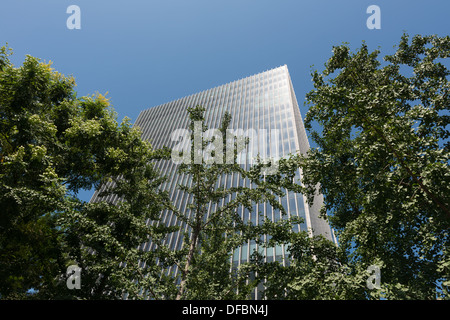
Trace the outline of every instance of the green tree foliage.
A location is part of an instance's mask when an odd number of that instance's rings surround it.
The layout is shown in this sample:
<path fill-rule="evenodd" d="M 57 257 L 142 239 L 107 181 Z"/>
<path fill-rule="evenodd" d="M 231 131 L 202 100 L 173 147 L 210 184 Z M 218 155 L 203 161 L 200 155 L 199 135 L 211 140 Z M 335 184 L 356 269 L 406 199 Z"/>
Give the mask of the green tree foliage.
<path fill-rule="evenodd" d="M 101 94 L 78 98 L 74 91 L 75 81 L 53 70 L 50 65 L 28 55 L 20 68 L 14 67 L 9 60 L 10 50 L 3 46 L 0 51 L 0 298 L 91 299 L 149 298 L 157 299 L 245 299 L 257 287 L 267 299 L 422 299 L 448 298 L 450 280 L 449 211 L 450 193 L 448 109 L 450 104 L 448 72 L 445 62 L 450 53 L 450 37 L 409 37 L 404 35 L 395 53 L 378 62 L 379 51 L 370 52 L 365 44 L 354 54 L 346 45 L 335 47 L 322 73 L 312 72 L 314 89 L 306 95 L 310 107 L 304 123 L 319 148 L 310 150 L 306 156 L 293 155 L 278 162 L 276 172 L 267 175 L 267 165 L 260 161 L 246 170 L 235 161 L 245 144 L 236 137 L 220 140 L 217 135 L 202 138 L 199 146 L 195 141 L 195 128 L 206 134 L 202 107 L 189 108 L 192 149 L 180 157 L 192 160 L 180 164 L 178 173 L 187 177 L 179 189 L 190 196 L 185 212 L 175 207 L 161 188 L 163 179 L 154 168 L 155 160 L 169 160 L 169 150 L 154 150 L 126 120 L 119 124 L 108 100 Z M 319 184 L 325 203 L 321 213 L 327 214 L 338 236 L 339 246 L 320 236 L 311 237 L 307 231 L 294 233 L 292 225 L 301 221 L 286 219 L 272 221 L 260 214 L 255 224 L 242 218 L 240 208 L 257 215 L 254 205 L 264 203 L 285 214 L 279 200 L 287 191 L 304 193 L 311 202 Z M 260 250 L 252 252 L 250 261 L 237 267 L 233 262 L 233 252 L 248 242 L 258 244 L 259 249 L 285 246 L 289 255 L 288 261 L 267 261 Z M 81 289 L 69 290 L 66 285 L 68 265 L 78 265 L 81 269 Z M 381 267 L 381 288 L 368 288 L 369 266 Z M 98 189 L 97 203 L 85 203 L 77 198 L 78 190 Z M 175 232 L 184 232 L 183 246 L 174 250 L 166 246 L 166 238 Z M 163 209 L 174 213 L 180 224 L 169 228 L 159 219 Z M 225 113 L 218 133 L 225 139 L 231 116 Z M 231 177 L 243 182 L 230 189 L 224 182 Z M 149 241 L 156 244 L 154 250 L 144 251 L 141 245 Z M 293 180 L 300 166 L 302 173 L 302 183 Z M 323 128 L 319 133 L 311 129 L 315 122 Z M 178 274 L 163 271 L 177 269 Z"/>
<path fill-rule="evenodd" d="M 109 177 L 109 181 L 100 187 L 97 201 L 85 204 L 73 199 L 75 205 L 59 215 L 58 224 L 65 236 L 66 254 L 81 268 L 83 285 L 80 290 L 64 291 L 72 297 L 88 299 L 120 299 L 124 297 L 131 299 L 144 298 L 143 291 L 155 287 L 155 283 L 164 282 L 160 277 L 160 269 L 157 265 L 158 252 L 142 250 L 141 246 L 148 241 L 158 242 L 171 228 L 151 225 L 147 222 L 158 220 L 161 212 L 168 204 L 168 195 L 158 189 L 163 180 L 154 168 L 152 160 L 167 158 L 168 154 L 165 150 L 153 151 L 148 143 L 141 140 L 140 132 L 127 125 L 123 125 L 119 128 L 113 127 L 107 132 L 114 132 L 115 138 L 110 140 L 104 160 L 109 163 L 108 170 L 103 173 Z"/>
<path fill-rule="evenodd" d="M 178 173 L 189 177 L 187 184 L 179 185 L 179 189 L 191 196 L 186 212 L 181 212 L 174 208 L 172 209 L 184 226 L 188 226 L 184 239 L 183 247 L 164 263 L 167 268 L 173 265 L 178 266 L 179 274 L 175 299 L 248 299 L 251 291 L 259 284 L 251 275 L 252 271 L 247 265 L 237 268 L 232 259 L 233 252 L 241 246 L 252 241 L 263 246 L 268 244 L 275 231 L 282 229 L 284 234 L 292 232 L 292 223 L 300 223 L 295 219 L 287 219 L 275 222 L 254 211 L 255 204 L 268 203 L 276 210 L 286 213 L 279 201 L 279 197 L 284 195 L 283 189 L 290 190 L 299 189 L 293 180 L 297 167 L 294 162 L 285 159 L 281 160 L 276 173 L 267 176 L 266 171 L 272 164 L 259 161 L 247 171 L 237 161 L 237 156 L 246 146 L 246 141 L 237 141 L 243 137 L 227 136 L 227 131 L 231 118 L 226 112 L 216 136 L 208 137 L 205 133 L 209 130 L 204 123 L 204 108 L 198 106 L 188 109 L 191 122 L 191 143 L 189 152 L 181 152 L 181 156 L 188 154 L 187 160 L 179 165 Z M 241 207 L 259 216 L 257 224 L 244 220 L 240 213 Z M 226 186 L 226 180 L 233 176 L 242 183 L 233 187 Z M 203 156 L 212 144 L 214 145 L 210 158 Z M 196 145 L 196 134 L 202 138 L 200 144 Z M 195 128 L 196 122 L 201 131 L 196 133 Z M 198 154 L 202 155 L 201 159 L 195 160 Z"/>
<path fill-rule="evenodd" d="M 265 262 L 262 255 L 256 252 L 252 256 L 251 263 L 245 266 L 246 270 L 250 271 L 257 275 L 256 281 L 264 284 L 261 293 L 265 299 L 296 300 L 358 300 L 370 298 L 373 293 L 378 294 L 377 290 L 371 292 L 367 284 L 372 274 L 360 266 L 349 262 L 345 251 L 340 249 L 336 244 L 320 235 L 311 237 L 307 230 L 296 233 L 283 231 L 271 239 L 274 243 L 288 245 L 288 263 L 284 265 L 278 261 L 270 262 Z"/>
<path fill-rule="evenodd" d="M 265 175 L 267 165 L 260 162 L 247 171 L 237 164 L 236 157 L 244 143 L 236 137 L 219 143 L 213 139 L 204 139 L 199 147 L 202 154 L 212 142 L 224 163 L 202 162 L 180 165 L 178 173 L 190 176 L 189 183 L 178 187 L 192 196 L 187 212 L 181 212 L 171 204 L 166 193 L 160 189 L 163 179 L 154 168 L 155 160 L 168 159 L 168 149 L 153 150 L 147 142 L 142 141 L 138 130 L 132 127 L 127 119 L 119 124 L 107 98 L 100 94 L 78 98 L 74 91 L 74 78 L 64 76 L 52 69 L 50 65 L 28 55 L 22 66 L 16 69 L 9 60 L 10 49 L 2 46 L 0 78 L 0 160 L 0 294 L 2 298 L 67 299 L 119 299 L 125 297 L 132 299 L 203 299 L 246 298 L 258 283 L 249 267 L 236 268 L 231 258 L 235 249 L 250 241 L 262 245 L 275 245 L 271 238 L 292 232 L 291 221 L 272 222 L 261 215 L 254 226 L 250 221 L 243 221 L 237 210 L 243 207 L 252 213 L 255 204 L 267 202 L 276 210 L 285 211 L 278 201 L 284 190 L 298 190 L 299 186 L 292 182 L 297 164 L 285 158 L 280 161 L 277 174 Z M 159 220 L 162 210 L 171 210 L 188 228 L 182 250 L 172 250 L 165 245 L 165 238 L 173 232 L 184 232 L 176 227 L 167 227 Z M 67 289 L 67 267 L 73 265 L 81 267 L 81 289 Z M 97 202 L 87 203 L 77 198 L 78 190 L 98 189 Z M 202 133 L 206 132 L 203 121 L 203 108 L 189 108 L 192 125 L 197 121 L 202 123 Z M 233 174 L 239 176 L 246 184 L 226 189 L 223 181 Z M 225 136 L 231 118 L 226 113 L 220 131 Z M 179 275 L 163 273 L 163 268 L 179 266 Z M 149 241 L 157 245 L 155 250 L 143 251 L 141 245 Z M 232 151 L 230 164 L 227 151 L 230 142 Z M 209 204 L 216 209 L 207 211 Z"/>
<path fill-rule="evenodd" d="M 155 257 L 136 248 L 151 237 L 157 239 L 167 231 L 163 228 L 146 227 L 147 220 L 157 218 L 161 208 L 167 201 L 167 196 L 158 190 L 161 179 L 152 167 L 151 160 L 168 156 L 167 152 L 152 150 L 149 144 L 140 140 L 140 134 L 126 119 L 119 124 L 108 100 L 101 94 L 78 98 L 74 91 L 74 78 L 64 76 L 52 69 L 50 63 L 44 63 L 28 55 L 20 68 L 14 67 L 9 59 L 11 50 L 3 46 L 0 51 L 0 294 L 2 298 L 119 298 L 125 291 L 132 297 L 139 295 L 140 286 L 153 280 L 151 268 L 139 268 L 137 264 L 154 266 Z M 66 286 L 66 269 L 73 263 L 82 268 L 82 289 L 69 291 Z M 77 199 L 77 191 L 101 187 L 101 202 L 89 204 Z M 119 205 L 114 205 L 106 198 L 110 195 L 120 198 Z"/>
<path fill-rule="evenodd" d="M 346 259 L 340 263 L 350 268 L 350 275 L 356 276 L 370 265 L 379 265 L 381 269 L 381 290 L 369 292 L 373 296 L 381 295 L 389 299 L 434 299 L 442 295 L 448 298 L 448 289 L 450 278 L 449 234 L 450 218 L 450 179 L 449 160 L 450 150 L 448 125 L 450 117 L 448 113 L 450 102 L 447 59 L 450 55 L 450 37 L 426 36 L 415 36 L 411 39 L 404 34 L 394 54 L 386 56 L 383 63 L 378 60 L 379 50 L 370 53 L 365 42 L 357 52 L 352 53 L 347 45 L 336 46 L 322 73 L 312 72 L 314 89 L 306 95 L 310 107 L 305 119 L 305 124 L 319 148 L 311 150 L 301 162 L 305 185 L 315 186 L 318 182 L 325 199 L 323 211 L 331 215 L 330 220 L 337 233 L 340 247 Z M 314 123 L 321 125 L 321 132 L 311 130 Z M 311 187 L 307 192 L 312 198 L 313 192 Z"/>

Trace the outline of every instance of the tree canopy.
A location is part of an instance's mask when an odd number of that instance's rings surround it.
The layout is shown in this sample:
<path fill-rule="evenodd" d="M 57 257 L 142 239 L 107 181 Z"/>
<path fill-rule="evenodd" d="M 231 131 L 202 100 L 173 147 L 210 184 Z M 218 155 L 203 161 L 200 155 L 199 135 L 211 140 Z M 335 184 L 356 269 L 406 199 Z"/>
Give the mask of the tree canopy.
<path fill-rule="evenodd" d="M 450 206 L 449 75 L 450 37 L 409 35 L 404 34 L 394 54 L 379 60 L 380 50 L 370 51 L 365 43 L 354 53 L 347 44 L 336 46 L 323 71 L 312 71 L 313 88 L 306 96 L 308 108 L 304 123 L 317 147 L 303 154 L 279 159 L 276 172 L 266 175 L 264 162 L 259 161 L 246 171 L 235 160 L 244 144 L 236 138 L 221 140 L 214 136 L 204 137 L 199 146 L 194 140 L 207 131 L 201 105 L 189 108 L 191 139 L 190 149 L 179 155 L 181 159 L 197 159 L 198 154 L 209 154 L 209 158 L 181 163 L 177 173 L 188 177 L 177 188 L 190 196 L 185 210 L 175 207 L 162 187 L 165 178 L 156 169 L 154 160 L 169 160 L 174 151 L 165 148 L 155 151 L 126 117 L 120 124 L 108 98 L 98 93 L 91 96 L 76 97 L 74 77 L 61 75 L 48 64 L 28 55 L 20 68 L 10 62 L 11 48 L 0 47 L 0 299 L 247 299 L 256 287 L 265 299 L 424 299 L 449 298 L 450 274 Z M 281 213 L 286 213 L 279 200 L 287 191 L 304 194 L 312 204 L 318 185 L 324 198 L 322 213 L 336 232 L 338 245 L 320 236 L 313 236 L 307 231 L 294 232 L 293 225 L 302 222 L 296 219 L 270 220 L 260 214 L 253 224 L 238 213 L 242 208 L 255 215 L 255 203 L 266 203 Z M 248 243 L 258 244 L 259 248 L 286 247 L 287 261 L 268 260 L 259 249 L 251 252 L 250 260 L 237 265 L 232 257 L 236 249 Z M 73 291 L 67 287 L 67 268 L 74 265 L 82 269 L 81 288 Z M 169 235 L 182 232 L 184 243 L 180 248 L 168 248 L 166 240 Z M 96 190 L 95 201 L 88 203 L 77 198 L 81 189 Z M 381 271 L 381 282 L 375 287 L 367 285 L 373 266 Z M 179 223 L 169 227 L 160 219 L 163 211 L 175 215 Z M 231 174 L 239 178 L 239 186 L 225 187 L 222 180 Z M 225 113 L 218 131 L 224 137 L 231 118 Z M 301 183 L 293 179 L 298 169 L 302 172 Z M 144 250 L 143 244 L 154 243 L 153 250 Z M 230 145 L 234 162 L 227 158 Z"/>
<path fill-rule="evenodd" d="M 352 264 L 366 267 L 375 263 L 381 267 L 382 283 L 382 294 L 388 299 L 434 299 L 442 294 L 447 297 L 450 277 L 449 235 L 450 217 L 449 123 L 450 117 L 448 112 L 450 104 L 447 58 L 450 54 L 450 37 L 426 36 L 417 35 L 412 38 L 404 34 L 394 54 L 385 56 L 383 61 L 379 61 L 380 50 L 370 52 L 365 42 L 354 54 L 346 44 L 333 48 L 333 56 L 326 62 L 324 72 L 312 71 L 314 89 L 307 94 L 308 112 L 305 118 L 305 124 L 318 148 L 311 150 L 301 163 L 305 184 L 312 185 L 319 183 L 324 197 L 323 212 L 327 212 L 338 236 L 339 244 Z M 321 131 L 312 130 L 314 124 L 319 124 Z"/>
<path fill-rule="evenodd" d="M 234 162 L 230 163 L 223 152 L 223 163 L 205 162 L 179 165 L 179 173 L 190 177 L 190 184 L 177 186 L 193 197 L 186 213 L 173 206 L 167 194 L 160 188 L 164 179 L 154 167 L 154 160 L 169 159 L 169 149 L 153 150 L 149 143 L 142 140 L 140 132 L 126 118 L 119 124 L 107 98 L 101 94 L 83 97 L 76 97 L 74 77 L 67 77 L 52 69 L 50 64 L 28 55 L 22 66 L 16 69 L 9 60 L 10 48 L 1 47 L 0 91 L 1 132 L 0 201 L 1 212 L 0 237 L 0 294 L 2 298 L 69 299 L 143 299 L 203 299 L 246 298 L 258 284 L 251 275 L 252 270 L 234 268 L 231 258 L 234 250 L 248 241 L 264 244 L 274 233 L 292 233 L 291 221 L 273 222 L 261 216 L 256 226 L 243 220 L 236 212 L 241 206 L 252 212 L 255 203 L 269 202 L 275 210 L 284 211 L 277 198 L 283 195 L 282 188 L 299 190 L 292 180 L 297 168 L 295 161 L 285 159 L 279 162 L 278 174 L 266 177 L 264 173 L 265 164 L 260 162 L 247 172 L 236 163 L 239 142 L 232 140 Z M 69 276 L 66 272 L 69 266 L 81 267 L 81 288 L 71 291 L 66 285 Z M 162 210 L 172 211 L 188 228 L 168 227 L 159 220 Z M 164 238 L 174 232 L 185 232 L 185 244 L 179 251 L 167 247 Z M 247 185 L 226 189 L 220 182 L 222 177 L 235 173 L 247 181 Z M 93 203 L 82 202 L 77 195 L 80 189 L 97 189 Z M 194 122 L 201 122 L 204 133 L 203 110 L 200 106 L 189 109 L 193 129 Z M 178 274 L 164 274 L 164 269 L 175 265 L 180 268 Z M 224 134 L 230 121 L 229 115 L 224 115 L 221 130 Z M 203 139 L 199 152 L 203 152 L 214 139 Z M 150 242 L 157 246 L 154 250 L 143 250 L 143 245 Z M 229 141 L 225 140 L 215 151 L 227 149 Z M 207 205 L 214 203 L 216 209 L 207 213 Z"/>
<path fill-rule="evenodd" d="M 108 298 L 119 298 L 125 289 L 132 293 L 139 291 L 132 286 L 133 282 L 145 278 L 137 267 L 140 258 L 143 262 L 155 258 L 135 249 L 150 237 L 166 232 L 163 228 L 152 230 L 146 226 L 147 219 L 158 217 L 161 205 L 168 199 L 158 189 L 161 179 L 153 168 L 151 160 L 167 156 L 167 152 L 153 150 L 149 144 L 141 139 L 140 132 L 126 118 L 119 124 L 107 98 L 101 94 L 77 98 L 74 90 L 75 82 L 73 77 L 67 77 L 52 69 L 50 64 L 28 55 L 21 67 L 15 68 L 9 59 L 12 50 L 3 46 L 0 51 L 0 262 L 0 294 L 2 298 L 62 298 L 66 297 L 87 298 L 96 298 L 108 291 Z M 83 290 L 68 291 L 66 285 L 66 270 L 71 263 L 83 268 Z M 80 189 L 96 189 L 102 187 L 99 202 L 90 204 L 80 200 L 76 195 Z M 110 195 L 121 198 L 117 205 L 111 204 Z"/>

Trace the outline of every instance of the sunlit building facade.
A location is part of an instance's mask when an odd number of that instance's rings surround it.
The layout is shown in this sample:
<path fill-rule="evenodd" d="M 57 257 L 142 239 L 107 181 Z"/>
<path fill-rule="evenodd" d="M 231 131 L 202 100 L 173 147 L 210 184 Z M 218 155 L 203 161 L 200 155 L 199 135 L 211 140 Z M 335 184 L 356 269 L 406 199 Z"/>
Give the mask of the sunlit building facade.
<path fill-rule="evenodd" d="M 149 140 L 156 149 L 165 146 L 172 148 L 179 146 L 180 142 L 174 132 L 181 129 L 188 129 L 189 123 L 187 108 L 202 105 L 205 109 L 205 120 L 208 128 L 219 128 L 224 113 L 228 111 L 232 118 L 230 129 L 239 130 L 249 133 L 250 143 L 238 158 L 240 164 L 246 168 L 250 166 L 258 154 L 263 158 L 277 159 L 297 152 L 304 153 L 309 149 L 309 144 L 287 66 L 285 65 L 235 81 L 142 111 L 134 124 L 142 129 L 144 139 Z M 304 222 L 294 227 L 295 231 L 306 230 L 313 234 L 321 234 L 334 241 L 333 233 L 328 223 L 319 217 L 319 211 L 323 201 L 322 196 L 315 197 L 315 203 L 309 206 L 301 194 L 287 192 L 286 196 L 280 199 L 289 216 L 300 216 Z M 157 169 L 168 178 L 162 187 L 168 191 L 175 206 L 188 214 L 186 207 L 189 202 L 189 196 L 178 189 L 177 184 L 189 184 L 189 177 L 177 174 L 177 163 L 171 160 L 157 162 Z M 267 261 L 285 261 L 286 248 L 280 247 L 259 249 L 256 243 L 247 243 L 234 252 L 232 262 L 236 265 L 248 261 L 253 250 L 263 250 Z M 279 211 L 275 210 L 268 204 L 256 204 L 252 213 L 242 207 L 240 214 L 244 221 L 258 222 L 258 212 L 275 221 L 282 218 Z M 183 232 L 174 232 L 167 239 L 167 244 L 172 248 L 180 249 L 183 242 Z M 177 219 L 176 216 L 167 211 L 162 213 L 163 224 L 180 226 L 186 230 L 186 225 Z M 228 187 L 246 184 L 239 177 L 231 175 L 221 182 Z M 141 245 L 143 250 L 152 250 L 152 242 Z M 301 172 L 297 171 L 296 181 L 301 181 Z M 91 201 L 95 201 L 97 195 L 96 191 Z M 259 298 L 256 291 L 254 298 Z"/>

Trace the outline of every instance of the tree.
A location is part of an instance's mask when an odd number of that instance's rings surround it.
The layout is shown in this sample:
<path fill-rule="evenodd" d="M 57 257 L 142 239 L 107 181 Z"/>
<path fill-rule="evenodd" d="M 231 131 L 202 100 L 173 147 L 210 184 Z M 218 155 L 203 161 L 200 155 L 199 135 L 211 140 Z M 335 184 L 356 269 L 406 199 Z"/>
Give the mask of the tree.
<path fill-rule="evenodd" d="M 100 94 L 78 98 L 74 91 L 75 82 L 73 78 L 64 76 L 52 69 L 50 64 L 28 55 L 22 66 L 16 69 L 9 59 L 11 50 L 3 46 L 0 50 L 0 292 L 1 298 L 119 298 L 126 292 L 133 297 L 139 296 L 140 285 L 152 281 L 153 255 L 136 248 L 151 237 L 157 239 L 169 229 L 146 226 L 147 219 L 157 219 L 160 209 L 167 201 L 167 196 L 158 190 L 161 180 L 150 161 L 169 156 L 166 150 L 153 150 L 149 144 L 141 140 L 139 131 L 131 126 L 127 119 L 119 124 L 107 98 Z M 120 200 L 116 206 L 104 197 L 97 203 L 89 204 L 77 199 L 79 189 L 101 188 L 100 197 L 114 196 Z M 71 263 L 82 267 L 82 289 L 69 291 L 66 285 L 66 270 Z M 139 263 L 148 264 L 145 270 Z"/>
<path fill-rule="evenodd" d="M 340 247 L 353 270 L 366 270 L 369 265 L 378 264 L 381 268 L 382 285 L 380 290 L 367 293 L 377 298 L 380 294 L 389 299 L 434 299 L 442 295 L 448 298 L 450 275 L 449 237 L 450 211 L 449 131 L 447 127 L 450 118 L 448 114 L 450 103 L 448 71 L 444 60 L 450 56 L 450 37 L 426 36 L 415 35 L 410 42 L 409 35 L 403 35 L 396 52 L 384 58 L 384 63 L 378 62 L 379 50 L 370 53 L 365 42 L 355 54 L 346 44 L 333 48 L 333 56 L 328 60 L 322 73 L 312 72 L 314 89 L 306 95 L 310 107 L 305 119 L 305 124 L 318 148 L 312 150 L 300 161 L 305 185 L 314 186 L 319 183 L 324 199 L 323 213 L 327 213 L 337 233 Z M 322 127 L 321 133 L 312 129 L 315 122 Z M 307 192 L 312 199 L 314 192 L 312 187 Z"/>
<path fill-rule="evenodd" d="M 112 127 L 110 131 L 105 127 L 93 134 L 92 139 L 82 140 L 76 135 L 77 144 L 85 146 L 94 140 L 103 141 L 103 132 L 114 132 L 115 137 L 109 141 L 104 160 L 109 170 L 103 171 L 101 166 L 98 171 L 110 179 L 99 188 L 96 202 L 84 203 L 72 198 L 73 204 L 67 211 L 60 213 L 57 223 L 64 235 L 65 252 L 70 260 L 74 261 L 81 270 L 83 285 L 79 290 L 63 291 L 71 297 L 81 299 L 143 299 L 145 290 L 152 290 L 162 283 L 169 286 L 160 275 L 161 270 L 156 263 L 159 251 L 144 251 L 142 245 L 150 240 L 156 243 L 174 229 L 149 224 L 149 221 L 158 221 L 161 211 L 169 205 L 168 194 L 158 189 L 164 180 L 154 168 L 154 160 L 167 158 L 169 154 L 166 150 L 152 150 L 150 145 L 141 139 L 141 133 L 127 125 L 123 125 L 119 128 Z"/>
<path fill-rule="evenodd" d="M 206 160 L 179 165 L 179 173 L 190 176 L 189 184 L 180 186 L 181 191 L 191 194 L 191 202 L 186 213 L 174 207 L 160 187 L 163 179 L 154 167 L 154 160 L 168 159 L 169 149 L 153 150 L 149 143 L 141 140 L 139 131 L 126 120 L 119 124 L 107 98 L 100 94 L 78 98 L 74 92 L 75 80 L 53 70 L 50 64 L 28 55 L 21 67 L 15 68 L 9 60 L 10 49 L 2 47 L 0 53 L 0 208 L 0 294 L 2 298 L 65 299 L 119 299 L 125 297 L 132 299 L 203 299 L 246 298 L 259 282 L 249 264 L 237 269 L 231 259 L 234 250 L 249 241 L 265 246 L 277 245 L 273 239 L 292 233 L 291 220 L 273 222 L 260 215 L 256 224 L 244 220 L 236 213 L 239 207 L 252 212 L 255 204 L 267 202 L 276 210 L 285 212 L 279 201 L 285 190 L 300 190 L 293 180 L 297 167 L 293 159 L 280 159 L 277 174 L 266 175 L 267 164 L 260 161 L 247 171 L 237 164 L 236 157 L 245 144 L 238 136 L 220 141 L 212 137 L 204 139 L 197 150 L 194 143 L 189 155 L 195 160 L 195 153 L 204 153 L 211 144 L 217 146 L 210 155 L 223 163 Z M 173 232 L 185 232 L 177 227 L 167 227 L 159 220 L 162 210 L 170 210 L 188 227 L 183 248 L 177 251 L 165 246 L 165 237 Z M 81 288 L 71 290 L 65 285 L 70 276 L 66 272 L 70 265 L 81 268 Z M 189 108 L 192 128 L 200 121 L 201 134 L 205 133 L 202 107 Z M 79 189 L 97 189 L 96 201 L 91 204 L 77 198 Z M 236 174 L 245 184 L 231 188 L 224 188 L 223 179 Z M 219 131 L 225 136 L 231 119 L 226 113 Z M 177 275 L 163 273 L 164 268 L 177 265 L 181 272 Z M 142 245 L 151 241 L 156 245 L 156 250 L 142 250 Z M 231 163 L 226 151 L 231 147 Z M 207 212 L 210 203 L 215 209 Z"/>
<path fill-rule="evenodd" d="M 65 267 L 56 239 L 55 218 L 50 213 L 62 209 L 66 190 L 55 169 L 55 159 L 50 154 L 62 146 L 57 141 L 58 124 L 49 119 L 58 117 L 55 106 L 65 104 L 64 99 L 71 99 L 73 80 L 51 72 L 49 64 L 41 63 L 29 56 L 21 68 L 14 68 L 8 58 L 11 53 L 6 47 L 1 47 L 0 52 L 0 132 L 1 139 L 0 159 L 0 205 L 1 209 L 0 238 L 0 292 L 3 297 L 13 294 L 25 294 L 29 288 L 39 289 L 42 281 L 46 281 Z"/>
<path fill-rule="evenodd" d="M 176 266 L 180 273 L 175 276 L 174 283 L 179 277 L 175 299 L 221 299 L 248 298 L 250 293 L 259 283 L 251 279 L 251 270 L 244 267 L 238 269 L 233 263 L 232 255 L 236 249 L 250 241 L 268 246 L 271 235 L 283 228 L 284 233 L 292 232 L 292 223 L 298 222 L 291 218 L 275 222 L 260 215 L 256 225 L 242 219 L 238 210 L 243 207 L 252 213 L 254 204 L 267 202 L 276 210 L 286 213 L 279 201 L 279 197 L 284 195 L 283 188 L 291 190 L 297 187 L 293 180 L 297 168 L 292 160 L 281 159 L 276 173 L 269 175 L 265 174 L 267 167 L 272 164 L 259 161 L 247 171 L 237 163 L 237 156 L 247 144 L 238 140 L 243 137 L 229 136 L 227 131 L 231 118 L 226 112 L 223 117 L 221 126 L 214 135 L 208 136 L 203 114 L 205 109 L 199 106 L 188 109 L 190 119 L 191 145 L 179 155 L 187 160 L 179 165 L 178 173 L 188 175 L 187 185 L 179 185 L 179 189 L 191 196 L 186 212 L 171 208 L 183 224 L 180 233 L 187 226 L 183 246 L 180 250 L 172 253 L 171 258 L 162 262 L 165 267 Z M 234 173 L 242 183 L 234 187 L 225 186 L 224 181 Z M 199 144 L 194 140 L 201 138 Z"/>

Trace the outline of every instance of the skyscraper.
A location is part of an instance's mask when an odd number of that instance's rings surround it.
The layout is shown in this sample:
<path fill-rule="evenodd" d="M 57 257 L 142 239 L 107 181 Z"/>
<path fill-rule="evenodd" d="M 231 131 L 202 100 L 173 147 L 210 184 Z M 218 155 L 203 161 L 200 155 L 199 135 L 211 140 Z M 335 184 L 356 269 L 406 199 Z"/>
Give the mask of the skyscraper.
<path fill-rule="evenodd" d="M 142 111 L 134 124 L 143 131 L 143 139 L 149 140 L 155 149 L 165 146 L 172 148 L 182 147 L 184 142 L 180 140 L 180 131 L 188 129 L 190 121 L 188 115 L 187 108 L 202 105 L 206 110 L 204 115 L 206 124 L 209 128 L 219 128 L 224 112 L 228 111 L 232 118 L 229 128 L 243 132 L 251 139 L 247 148 L 238 158 L 239 163 L 247 169 L 258 154 L 263 158 L 278 159 L 297 152 L 304 154 L 310 147 L 287 67 L 286 65 L 238 80 Z M 327 222 L 319 217 L 319 211 L 323 200 L 321 195 L 315 198 L 315 203 L 310 207 L 301 194 L 287 192 L 286 196 L 280 199 L 289 216 L 297 216 L 303 218 L 304 222 L 294 227 L 294 231 L 307 230 L 312 234 L 321 234 L 330 240 L 334 240 L 332 232 Z M 175 206 L 184 211 L 188 202 L 188 196 L 178 189 L 176 185 L 186 183 L 188 177 L 177 174 L 177 163 L 172 160 L 160 160 L 156 166 L 168 178 L 162 187 L 168 191 Z M 257 211 L 262 212 L 265 216 L 275 220 L 281 219 L 280 215 L 267 204 L 255 205 L 253 213 L 243 208 L 240 213 L 245 221 L 250 220 L 254 223 L 258 223 Z M 256 243 L 248 243 L 234 252 L 232 261 L 237 265 L 248 260 L 254 249 L 258 249 Z M 284 261 L 285 248 L 264 249 L 267 261 Z M 172 248 L 181 249 L 183 238 L 182 232 L 174 232 L 167 239 L 167 244 Z M 176 216 L 167 211 L 162 213 L 163 222 L 169 225 L 179 225 L 183 227 L 183 223 L 177 220 Z M 228 176 L 224 182 L 226 187 L 237 186 L 240 182 L 238 177 Z M 141 247 L 145 250 L 152 250 L 153 243 L 146 243 Z M 299 181 L 301 173 L 298 169 L 296 177 Z M 91 201 L 95 201 L 97 196 L 96 192 Z"/>

